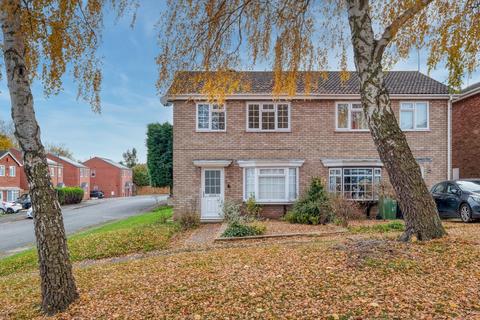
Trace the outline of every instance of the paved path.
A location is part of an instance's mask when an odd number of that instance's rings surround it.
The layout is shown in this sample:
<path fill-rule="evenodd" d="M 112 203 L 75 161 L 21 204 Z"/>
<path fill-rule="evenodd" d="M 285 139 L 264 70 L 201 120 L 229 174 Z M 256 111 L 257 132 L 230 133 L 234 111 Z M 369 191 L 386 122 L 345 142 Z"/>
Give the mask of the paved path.
<path fill-rule="evenodd" d="M 166 200 L 168 196 L 137 196 L 135 197 L 121 198 L 94 200 L 90 200 L 74 206 L 67 206 L 62 209 L 65 227 L 67 235 L 83 229 L 110 221 L 132 216 L 147 211 L 162 201 Z M 35 240 L 32 220 L 25 219 L 14 221 L 0 219 L 0 255 L 10 254 L 32 246 Z M 21 212 L 17 214 L 26 217 L 24 213 Z"/>

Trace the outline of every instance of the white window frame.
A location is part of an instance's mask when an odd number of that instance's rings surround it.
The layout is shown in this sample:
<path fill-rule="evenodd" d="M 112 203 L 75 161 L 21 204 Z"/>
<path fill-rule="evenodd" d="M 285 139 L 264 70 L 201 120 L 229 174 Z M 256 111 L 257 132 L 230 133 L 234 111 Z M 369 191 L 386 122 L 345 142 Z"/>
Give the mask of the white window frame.
<path fill-rule="evenodd" d="M 7 201 L 10 202 L 14 202 L 19 196 L 19 190 L 8 190 L 6 191 L 7 197 Z M 9 197 L 9 195 L 11 195 L 14 197 Z"/>
<path fill-rule="evenodd" d="M 55 177 L 55 167 L 50 167 L 50 175 L 51 177 Z"/>
<path fill-rule="evenodd" d="M 60 167 L 58 169 L 58 177 L 61 177 L 63 173 L 63 171 L 62 173 L 63 169 L 64 168 Z"/>
<path fill-rule="evenodd" d="M 355 104 L 363 105 L 360 101 L 338 101 L 336 102 L 335 103 L 335 130 L 345 132 L 345 131 L 350 132 L 369 132 L 369 129 L 352 129 L 352 106 Z M 341 128 L 339 127 L 338 116 L 338 109 L 339 105 L 348 105 L 348 112 L 347 119 L 348 127 L 346 128 Z M 363 108 L 362 111 L 363 113 Z"/>
<path fill-rule="evenodd" d="M 249 132 L 291 132 L 291 103 L 286 101 L 282 102 L 264 101 L 250 101 L 246 103 L 246 131 Z M 263 105 L 274 105 L 274 113 L 275 129 L 262 129 L 262 113 Z M 259 105 L 259 128 L 249 128 L 249 105 Z M 287 105 L 288 115 L 288 128 L 278 128 L 278 105 Z"/>
<path fill-rule="evenodd" d="M 12 177 L 16 177 L 16 166 L 9 166 L 9 176 Z M 13 175 L 12 173 L 13 171 Z"/>
<path fill-rule="evenodd" d="M 267 166 L 263 166 L 259 167 L 243 167 L 243 200 L 246 201 L 248 200 L 249 196 L 246 191 L 246 177 L 247 169 L 254 170 L 254 187 L 255 199 L 257 203 L 262 204 L 289 204 L 293 202 L 298 199 L 299 193 L 299 168 L 290 166 L 291 167 Z M 285 199 L 258 199 L 259 191 L 259 179 L 262 175 L 260 172 L 261 169 L 280 169 L 284 170 L 284 173 L 275 175 L 273 174 L 263 175 L 265 176 L 280 176 L 285 177 Z M 295 178 L 296 190 L 294 199 L 289 199 L 290 191 L 290 175 L 289 173 L 290 169 L 295 169 Z"/>
<path fill-rule="evenodd" d="M 344 185 L 344 169 L 372 169 L 372 198 L 362 198 L 360 199 L 346 198 L 347 200 L 356 201 L 378 201 L 378 191 L 375 187 L 375 178 L 378 177 L 380 178 L 380 184 L 382 180 L 382 171 L 383 171 L 381 167 L 333 167 L 329 169 L 328 182 L 328 188 L 329 192 L 335 194 L 339 194 L 342 198 L 345 194 Z M 341 177 L 341 190 L 339 191 L 334 190 L 332 191 L 330 183 L 330 177 L 332 176 L 332 172 L 336 171 L 340 169 L 340 175 L 336 174 L 333 175 L 337 177 Z"/>
<path fill-rule="evenodd" d="M 430 131 L 430 111 L 429 102 L 427 101 L 401 101 L 399 105 L 399 126 L 401 126 L 402 109 L 402 105 L 405 104 L 412 104 L 413 106 L 412 110 L 413 116 L 413 128 L 411 129 L 404 129 L 400 127 L 402 131 Z M 427 127 L 425 128 L 417 128 L 417 124 L 416 120 L 417 114 L 416 109 L 417 111 L 417 104 L 426 104 L 427 116 Z M 407 110 L 402 110 L 405 111 Z"/>
<path fill-rule="evenodd" d="M 227 111 L 226 104 L 209 103 L 205 102 L 197 102 L 196 105 L 195 115 L 196 123 L 196 132 L 226 132 L 227 128 Z M 212 129 L 212 113 L 213 105 L 216 105 L 223 106 L 223 110 L 225 121 L 224 129 Z M 209 109 L 209 111 L 208 128 L 199 128 L 198 113 L 199 105 L 208 105 Z M 214 112 L 218 112 L 220 111 L 216 111 Z"/>
<path fill-rule="evenodd" d="M 0 165 L 0 176 L 5 176 L 6 174 L 6 170 L 5 165 Z"/>

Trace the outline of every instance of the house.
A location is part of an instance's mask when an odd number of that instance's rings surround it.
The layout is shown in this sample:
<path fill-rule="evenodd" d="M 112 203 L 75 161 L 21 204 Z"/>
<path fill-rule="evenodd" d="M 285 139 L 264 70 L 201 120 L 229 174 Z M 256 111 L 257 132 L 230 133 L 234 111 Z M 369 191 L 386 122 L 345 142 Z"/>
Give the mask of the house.
<path fill-rule="evenodd" d="M 201 82 L 194 82 L 198 72 L 183 72 L 177 74 L 172 87 L 161 102 L 173 105 L 174 132 L 173 181 L 173 200 L 175 216 L 194 209 L 204 221 L 221 219 L 221 205 L 224 200 L 244 201 L 251 196 L 263 207 L 262 214 L 269 217 L 278 217 L 284 214 L 292 203 L 306 190 L 312 177 L 321 177 L 326 181 L 330 191 L 356 201 L 374 201 L 378 198 L 380 182 L 388 183 L 388 177 L 364 120 L 360 100 L 358 75 L 351 71 L 348 80 L 342 81 L 340 72 L 316 73 L 309 73 L 314 87 L 305 91 L 305 73 L 300 73 L 297 85 L 297 93 L 293 96 L 279 95 L 273 98 L 274 72 L 235 72 L 244 84 L 234 92 L 225 96 L 225 104 L 210 103 L 202 92 Z M 386 74 L 386 84 L 392 100 L 392 107 L 407 138 L 411 149 L 420 166 L 425 181 L 428 186 L 450 177 L 450 95 L 446 86 L 417 71 L 391 71 Z"/>
<path fill-rule="evenodd" d="M 480 82 L 464 89 L 453 102 L 452 113 L 452 145 L 453 143 L 452 154 L 453 178 L 480 178 L 480 161 L 479 157 L 480 151 Z"/>
<path fill-rule="evenodd" d="M 63 187 L 63 164 L 59 163 L 47 158 L 47 161 L 51 178 L 52 185 L 55 187 Z M 9 151 L 22 163 L 22 167 L 18 173 L 20 177 L 20 187 L 23 193 L 29 190 L 29 186 L 27 180 L 25 172 L 23 168 L 23 156 L 22 151 L 16 148 L 10 148 Z"/>
<path fill-rule="evenodd" d="M 76 186 L 81 187 L 84 191 L 84 200 L 90 198 L 90 169 L 82 163 L 78 162 L 66 157 L 49 153 L 47 154 L 47 158 L 62 165 L 63 167 L 63 182 L 65 186 L 73 187 Z"/>
<path fill-rule="evenodd" d="M 4 151 L 0 151 L 0 201 L 15 201 L 19 196 L 21 191 L 20 182 L 20 177 L 19 172 L 22 171 L 22 164 L 12 153 L 7 150 L 2 150 Z"/>
<path fill-rule="evenodd" d="M 83 163 L 91 169 L 91 182 L 93 190 L 99 190 L 103 192 L 105 197 L 122 197 L 133 196 L 132 170 L 130 168 L 106 158 L 98 157 L 93 157 Z"/>

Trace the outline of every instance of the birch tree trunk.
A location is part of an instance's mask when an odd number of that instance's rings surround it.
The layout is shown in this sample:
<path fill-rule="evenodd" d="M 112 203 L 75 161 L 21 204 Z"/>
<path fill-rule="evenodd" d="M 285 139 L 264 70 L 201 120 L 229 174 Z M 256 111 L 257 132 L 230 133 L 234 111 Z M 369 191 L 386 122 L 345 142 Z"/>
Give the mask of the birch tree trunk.
<path fill-rule="evenodd" d="M 405 219 L 406 229 L 400 239 L 407 242 L 414 235 L 419 240 L 428 240 L 441 237 L 446 234 L 437 212 L 435 203 L 422 178 L 420 168 L 412 154 L 404 134 L 401 130 L 392 109 L 389 94 L 385 86 L 382 64 L 383 51 L 390 41 L 392 32 L 388 28 L 380 40 L 376 40 L 373 31 L 368 0 L 347 0 L 349 6 L 348 13 L 354 51 L 354 58 L 361 85 L 361 98 L 364 111 L 373 139 L 397 196 Z M 407 19 L 405 15 L 400 19 Z"/>
<path fill-rule="evenodd" d="M 37 123 L 33 106 L 33 101 L 28 74 L 25 63 L 25 50 L 24 39 L 21 32 L 21 13 L 20 0 L 4 0 L 2 8 L 1 17 L 3 36 L 3 50 L 8 86 L 11 98 L 12 116 L 15 127 L 15 135 L 24 153 L 24 169 L 28 180 L 34 213 L 34 223 L 41 281 L 42 303 L 42 310 L 49 315 L 65 310 L 69 304 L 78 298 L 78 294 L 73 275 L 67 245 L 62 215 L 56 192 L 51 183 L 45 151 L 40 138 L 40 129 Z"/>

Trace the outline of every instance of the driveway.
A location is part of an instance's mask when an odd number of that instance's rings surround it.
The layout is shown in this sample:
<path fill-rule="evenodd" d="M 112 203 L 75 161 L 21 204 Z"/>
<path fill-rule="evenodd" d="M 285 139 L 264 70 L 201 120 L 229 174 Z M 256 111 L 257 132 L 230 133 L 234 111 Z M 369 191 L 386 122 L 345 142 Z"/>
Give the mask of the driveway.
<path fill-rule="evenodd" d="M 139 214 L 147 211 L 161 202 L 166 200 L 168 196 L 136 196 L 134 197 L 106 199 L 89 200 L 73 206 L 66 206 L 62 208 L 64 220 L 65 228 L 68 235 L 93 226 Z M 0 219 L 0 255 L 7 255 L 24 249 L 33 246 L 35 241 L 33 221 L 28 219 L 16 220 L 20 217 L 25 217 L 25 213 L 19 212 L 13 222 L 9 219 Z"/>

